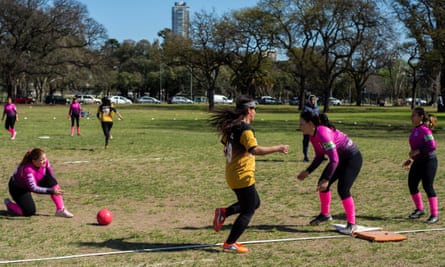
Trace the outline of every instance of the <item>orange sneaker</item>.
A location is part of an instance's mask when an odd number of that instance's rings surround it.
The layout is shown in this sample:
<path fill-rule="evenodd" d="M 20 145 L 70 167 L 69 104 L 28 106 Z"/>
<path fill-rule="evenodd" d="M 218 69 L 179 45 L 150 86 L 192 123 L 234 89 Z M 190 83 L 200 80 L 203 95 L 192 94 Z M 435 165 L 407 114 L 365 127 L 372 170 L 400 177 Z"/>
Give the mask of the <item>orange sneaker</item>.
<path fill-rule="evenodd" d="M 217 232 L 219 232 L 221 228 L 224 223 L 226 216 L 226 209 L 224 208 L 217 208 L 216 207 L 215 212 L 213 223 L 214 230 Z"/>
<path fill-rule="evenodd" d="M 248 248 L 243 246 L 242 244 L 237 242 L 231 244 L 227 244 L 226 241 L 223 246 L 223 252 L 233 252 L 242 253 L 246 253 L 248 252 Z"/>

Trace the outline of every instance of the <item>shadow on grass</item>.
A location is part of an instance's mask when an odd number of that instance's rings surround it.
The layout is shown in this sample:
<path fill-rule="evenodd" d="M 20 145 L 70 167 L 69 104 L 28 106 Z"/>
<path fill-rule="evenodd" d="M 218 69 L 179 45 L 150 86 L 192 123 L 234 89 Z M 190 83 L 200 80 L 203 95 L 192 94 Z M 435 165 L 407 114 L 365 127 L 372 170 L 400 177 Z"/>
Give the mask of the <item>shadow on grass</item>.
<path fill-rule="evenodd" d="M 5 210 L 0 210 L 0 219 L 7 220 L 26 220 L 30 219 L 31 216 L 28 217 L 24 216 L 20 216 L 12 214 Z M 32 216 L 50 217 L 49 216 L 51 215 L 45 214 L 36 214 Z"/>
<path fill-rule="evenodd" d="M 278 232 L 297 233 L 327 233 L 336 232 L 335 229 L 330 230 L 322 229 L 316 226 L 300 225 L 257 225 L 253 224 L 249 225 L 247 229 L 261 231 L 269 232 L 273 232 L 280 231 Z M 183 227 L 179 229 L 186 230 L 190 230 L 192 231 L 197 230 L 201 230 L 206 229 L 213 230 L 213 226 L 208 226 L 204 227 Z M 221 230 L 225 230 L 230 231 L 233 224 L 229 224 L 222 226 Z M 311 226 L 312 229 L 303 229 Z"/>
<path fill-rule="evenodd" d="M 210 248 L 218 246 L 215 244 L 185 243 L 157 243 L 137 242 L 133 242 L 125 241 L 125 238 L 119 238 L 117 239 L 111 239 L 101 242 L 77 242 L 76 244 L 80 246 L 84 246 L 100 248 L 108 248 L 116 250 L 132 252 L 164 252 L 186 250 L 194 250 L 198 249 L 203 250 L 214 253 L 219 251 Z"/>

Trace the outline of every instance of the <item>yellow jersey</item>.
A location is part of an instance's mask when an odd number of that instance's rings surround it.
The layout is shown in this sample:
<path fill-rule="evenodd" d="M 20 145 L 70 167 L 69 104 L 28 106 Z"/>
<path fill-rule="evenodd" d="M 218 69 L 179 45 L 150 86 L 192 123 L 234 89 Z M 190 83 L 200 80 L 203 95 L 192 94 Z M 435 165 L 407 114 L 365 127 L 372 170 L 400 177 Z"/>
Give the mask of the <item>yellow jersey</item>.
<path fill-rule="evenodd" d="M 97 116 L 101 122 L 113 122 L 113 117 L 117 110 L 116 109 L 113 105 L 112 103 L 111 106 L 105 105 L 100 105 L 97 112 Z"/>
<path fill-rule="evenodd" d="M 223 136 L 221 142 L 225 145 L 226 167 L 226 179 L 227 183 L 231 189 L 236 189 L 248 187 L 255 184 L 254 171 L 255 173 L 255 156 L 249 152 L 258 145 L 253 129 L 246 123 L 241 123 L 241 125 L 233 127 L 231 134 L 228 136 Z"/>

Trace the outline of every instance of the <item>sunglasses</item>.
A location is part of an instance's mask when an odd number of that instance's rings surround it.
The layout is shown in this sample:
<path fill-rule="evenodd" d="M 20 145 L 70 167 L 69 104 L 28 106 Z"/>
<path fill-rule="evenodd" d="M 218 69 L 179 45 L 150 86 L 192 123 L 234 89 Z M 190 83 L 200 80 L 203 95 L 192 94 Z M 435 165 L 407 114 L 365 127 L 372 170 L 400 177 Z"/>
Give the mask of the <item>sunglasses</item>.
<path fill-rule="evenodd" d="M 256 111 L 257 108 L 255 107 L 249 107 L 249 109 L 252 109 Z"/>

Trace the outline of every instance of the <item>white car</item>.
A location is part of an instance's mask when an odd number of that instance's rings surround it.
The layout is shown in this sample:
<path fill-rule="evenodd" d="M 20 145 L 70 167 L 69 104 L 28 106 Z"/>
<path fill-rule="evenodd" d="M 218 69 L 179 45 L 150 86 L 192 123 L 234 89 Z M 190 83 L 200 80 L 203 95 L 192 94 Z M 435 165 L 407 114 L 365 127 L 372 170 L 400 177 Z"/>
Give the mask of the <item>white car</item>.
<path fill-rule="evenodd" d="M 181 96 L 174 96 L 174 98 L 173 96 L 169 102 L 171 104 L 191 104 L 195 103 L 191 100 L 185 97 Z"/>
<path fill-rule="evenodd" d="M 125 97 L 121 96 L 112 96 L 108 99 L 110 99 L 111 103 L 116 104 L 132 104 L 132 101 L 129 99 Z"/>
<path fill-rule="evenodd" d="M 338 106 L 342 104 L 342 101 L 338 99 L 333 97 L 329 97 L 328 99 L 328 103 L 331 105 L 333 105 Z"/>
<path fill-rule="evenodd" d="M 233 102 L 233 100 L 226 97 L 227 96 L 215 94 L 214 97 L 214 103 L 217 104 L 232 104 Z"/>
<path fill-rule="evenodd" d="M 79 103 L 84 104 L 100 104 L 101 102 L 101 100 L 92 96 L 93 95 L 76 95 L 76 99 L 77 98 Z"/>
<path fill-rule="evenodd" d="M 143 96 L 137 99 L 136 100 L 137 103 L 155 104 L 161 104 L 161 101 L 153 97 L 145 96 Z"/>

